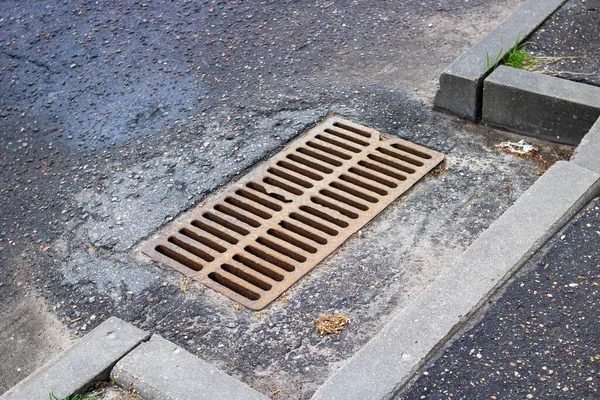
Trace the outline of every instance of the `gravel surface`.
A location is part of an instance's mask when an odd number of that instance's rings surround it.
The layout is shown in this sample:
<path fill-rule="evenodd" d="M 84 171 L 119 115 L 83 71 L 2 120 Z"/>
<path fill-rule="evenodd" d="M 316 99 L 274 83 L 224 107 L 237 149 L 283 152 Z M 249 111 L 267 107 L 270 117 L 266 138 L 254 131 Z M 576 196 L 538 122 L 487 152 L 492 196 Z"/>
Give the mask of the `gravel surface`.
<path fill-rule="evenodd" d="M 536 255 L 513 280 L 474 327 L 462 334 L 427 368 L 407 391 L 395 399 L 583 399 L 590 400 L 599 398 L 600 366 L 600 326 L 598 317 L 600 310 L 600 198 L 596 198 Z"/>
<path fill-rule="evenodd" d="M 536 31 L 528 41 L 527 49 L 537 57 L 552 57 L 559 58 L 556 62 L 552 62 L 547 65 L 540 65 L 537 70 L 574 81 L 600 86 L 600 0 L 568 0 L 563 6 Z"/>

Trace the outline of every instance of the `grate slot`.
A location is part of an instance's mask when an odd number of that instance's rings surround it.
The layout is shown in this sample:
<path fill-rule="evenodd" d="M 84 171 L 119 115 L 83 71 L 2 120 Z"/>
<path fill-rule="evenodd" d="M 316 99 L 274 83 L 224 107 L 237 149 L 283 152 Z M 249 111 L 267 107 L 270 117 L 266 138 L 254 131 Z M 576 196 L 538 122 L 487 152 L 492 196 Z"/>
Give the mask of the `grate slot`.
<path fill-rule="evenodd" d="M 379 200 L 376 198 L 357 190 L 351 188 L 338 182 L 332 182 L 331 184 L 330 182 L 330 187 L 340 190 L 353 196 L 367 201 L 371 203 L 377 203 Z"/>
<path fill-rule="evenodd" d="M 259 310 L 275 299 L 352 235 L 443 160 L 443 155 L 403 140 L 383 138 L 377 131 L 336 117 L 330 117 L 232 185 L 214 194 L 210 199 L 180 217 L 163 231 L 141 246 L 144 253 L 242 304 Z"/>
<path fill-rule="evenodd" d="M 278 188 L 288 192 L 289 193 L 299 196 L 303 194 L 303 191 L 296 188 L 292 186 L 286 184 L 278 180 L 268 176 L 267 177 L 263 179 L 263 183 L 270 185 L 275 188 Z M 271 197 L 276 198 L 271 194 L 269 194 Z M 283 197 L 285 200 L 285 196 L 281 195 L 279 196 Z"/>
<path fill-rule="evenodd" d="M 190 239 L 188 239 L 183 236 L 179 237 L 175 236 L 168 237 L 169 242 L 182 249 L 204 260 L 204 261 L 211 262 L 215 260 L 215 257 L 205 251 L 200 249 L 193 244 L 187 241 Z"/>
<path fill-rule="evenodd" d="M 382 156 L 373 154 L 369 154 L 367 157 L 371 160 L 385 165 L 401 171 L 405 172 L 409 174 L 412 174 L 416 171 L 413 169 L 403 165 L 391 160 L 387 157 Z"/>
<path fill-rule="evenodd" d="M 295 164 L 285 161 L 280 161 L 276 163 L 278 166 L 286 169 L 314 180 L 319 181 L 323 180 L 322 176 L 315 173 L 299 167 Z"/>
<path fill-rule="evenodd" d="M 335 236 L 338 235 L 338 231 L 327 226 L 321 223 L 317 222 L 312 219 L 298 213 L 290 213 L 290 218 L 295 220 L 307 226 L 318 230 L 331 236 Z"/>
<path fill-rule="evenodd" d="M 308 146 L 339 158 L 343 160 L 349 160 L 353 157 L 349 155 L 338 151 L 330 147 L 314 141 L 309 141 L 305 144 Z"/>
<path fill-rule="evenodd" d="M 235 211 L 230 208 L 220 204 L 219 204 L 214 207 L 215 210 L 227 215 L 236 219 L 240 222 L 244 223 L 252 227 L 256 228 L 260 226 L 260 223 L 240 213 Z"/>
<path fill-rule="evenodd" d="M 334 126 L 359 135 L 363 137 L 370 138 L 371 138 L 371 134 L 365 131 L 348 125 L 340 122 L 337 122 L 333 123 L 333 127 Z"/>
<path fill-rule="evenodd" d="M 322 161 L 335 167 L 338 167 L 343 165 L 342 163 L 336 160 L 326 156 L 316 151 L 315 151 L 301 147 L 297 149 L 297 153 L 298 152 L 302 154 L 313 158 L 314 159 Z"/>
<path fill-rule="evenodd" d="M 315 254 L 317 251 L 317 249 L 296 238 L 292 236 L 275 229 L 271 228 L 266 232 L 270 235 L 284 241 L 312 254 Z"/>
<path fill-rule="evenodd" d="M 265 220 L 270 219 L 272 215 L 261 209 L 256 206 L 253 206 L 242 201 L 237 198 L 232 196 L 233 197 L 227 197 L 224 201 L 229 204 L 242 210 L 253 214 Z"/>
<path fill-rule="evenodd" d="M 288 199 L 289 195 L 288 193 L 278 187 L 270 185 L 265 182 L 266 186 L 261 185 L 254 182 L 250 182 L 245 186 L 257 192 L 263 194 L 284 204 L 292 202 L 292 200 Z M 271 192 L 267 191 L 267 186 Z"/>
<path fill-rule="evenodd" d="M 352 167 L 348 171 L 353 174 L 362 177 L 381 184 L 386 186 L 392 189 L 399 187 L 396 183 L 390 181 L 378 173 L 374 172 L 368 172 L 360 168 Z"/>
<path fill-rule="evenodd" d="M 209 212 L 203 214 L 204 218 L 208 220 L 218 224 L 228 229 L 232 232 L 234 232 L 244 236 L 248 235 L 249 231 L 214 214 Z"/>
<path fill-rule="evenodd" d="M 180 234 L 185 236 L 210 248 L 220 253 L 225 253 L 227 249 L 222 245 L 216 242 L 201 235 L 199 230 L 192 230 L 195 229 L 191 227 L 189 228 L 183 228 L 179 230 Z M 226 243 L 222 243 L 226 245 Z"/>
<path fill-rule="evenodd" d="M 327 245 L 327 240 L 316 234 L 308 230 L 303 229 L 287 221 L 281 221 L 279 224 L 280 227 L 296 234 L 302 236 L 319 244 L 323 245 Z"/>
<path fill-rule="evenodd" d="M 260 289 L 266 291 L 271 290 L 272 286 L 248 271 L 229 264 L 224 264 L 220 266 L 222 270 L 239 278 Z"/>
<path fill-rule="evenodd" d="M 345 134 L 335 130 L 331 129 L 325 129 L 324 131 L 329 134 L 353 143 L 364 147 L 369 145 L 369 143 L 351 136 Z"/>
<path fill-rule="evenodd" d="M 384 196 L 388 195 L 388 191 L 372 184 L 367 183 L 360 179 L 355 178 L 347 175 L 341 175 L 340 180 L 347 182 L 359 187 L 370 191 L 379 195 Z"/>
<path fill-rule="evenodd" d="M 155 249 L 158 253 L 192 270 L 197 271 L 201 271 L 203 268 L 203 264 L 197 261 L 195 257 L 190 257 L 186 255 L 181 254 L 179 250 L 174 250 L 171 243 L 156 246 Z"/>
<path fill-rule="evenodd" d="M 250 300 L 256 301 L 261 297 L 256 293 L 247 288 L 242 284 L 238 283 L 233 279 L 223 276 L 224 274 L 214 272 L 208 273 L 208 278 L 215 282 L 244 297 Z M 233 275 L 229 274 L 229 276 L 234 278 L 239 279 Z"/>
<path fill-rule="evenodd" d="M 312 188 L 313 184 L 310 183 L 297 176 L 296 174 L 289 172 L 285 172 L 277 168 L 268 168 L 268 173 L 269 173 L 280 178 L 282 178 L 291 183 L 295 184 L 304 188 Z"/>
<path fill-rule="evenodd" d="M 411 164 L 417 167 L 421 167 L 424 165 L 423 162 L 414 159 L 397 152 L 389 150 L 383 147 L 378 147 L 376 150 L 381 153 L 386 155 Z"/>
<path fill-rule="evenodd" d="M 326 221 L 334 224 L 341 228 L 347 228 L 349 224 L 345 220 L 335 218 L 328 214 L 317 209 L 307 206 L 302 206 L 298 208 L 305 212 L 317 217 Z"/>
<path fill-rule="evenodd" d="M 253 255 L 267 262 L 288 272 L 292 272 L 296 269 L 294 266 L 258 248 L 254 246 L 245 246 L 244 250 Z"/>
<path fill-rule="evenodd" d="M 362 160 L 357 164 L 364 167 L 380 173 L 399 180 L 401 181 L 405 181 L 406 177 L 402 175 L 388 169 L 372 163 Z"/>
<path fill-rule="evenodd" d="M 239 196 L 245 198 L 261 205 L 270 209 L 274 211 L 281 211 L 282 207 L 265 198 L 261 195 L 257 195 L 249 192 L 243 189 L 241 189 L 234 192 Z"/>
<path fill-rule="evenodd" d="M 295 162 L 303 165 L 326 174 L 330 174 L 334 171 L 332 169 L 324 165 L 319 162 L 313 162 L 295 154 L 290 154 L 285 158 L 287 158 Z"/>
<path fill-rule="evenodd" d="M 298 213 L 311 221 L 312 221 L 318 224 L 322 227 L 329 230 L 331 232 L 337 232 L 336 235 L 341 231 L 340 227 L 316 216 L 309 213 L 301 209 L 298 209 Z M 336 215 L 339 214 L 334 212 Z M 319 207 L 318 204 L 317 207 Z M 318 228 L 313 228 L 316 229 Z"/>
<path fill-rule="evenodd" d="M 343 203 L 361 211 L 367 211 L 368 207 L 363 204 L 347 198 L 345 194 L 340 193 L 332 188 L 330 189 L 323 189 L 319 191 L 320 194 L 338 202 Z"/>
<path fill-rule="evenodd" d="M 210 221 L 209 224 L 203 222 L 196 219 L 196 220 L 191 221 L 191 225 L 201 230 L 210 234 L 214 237 L 218 238 L 231 244 L 238 244 L 239 240 L 224 232 L 220 229 L 210 224 L 214 224 L 214 222 Z"/>
<path fill-rule="evenodd" d="M 332 210 L 336 211 L 341 214 L 352 219 L 357 219 L 359 215 L 346 209 L 346 208 L 338 206 L 318 196 L 314 196 L 310 199 L 313 203 Z"/>
<path fill-rule="evenodd" d="M 252 259 L 256 256 L 249 255 L 244 256 L 236 254 L 233 258 L 236 262 L 242 264 L 251 269 L 275 281 L 280 282 L 284 280 L 284 277 L 280 274 Z"/>
<path fill-rule="evenodd" d="M 275 238 L 268 239 L 263 237 L 256 238 L 256 242 L 278 253 L 298 262 L 302 263 L 306 261 L 308 258 L 296 251 L 291 250 L 281 243 L 275 243 L 280 240 Z"/>
<path fill-rule="evenodd" d="M 432 159 L 431 155 L 412 148 L 399 143 L 395 143 L 391 144 L 391 148 L 392 147 L 410 154 L 414 155 L 423 159 L 428 160 Z"/>
<path fill-rule="evenodd" d="M 357 148 L 353 146 L 347 144 L 339 140 L 336 140 L 324 135 L 318 135 L 314 137 L 323 142 L 328 143 L 345 150 L 355 153 L 360 153 L 360 149 Z"/>

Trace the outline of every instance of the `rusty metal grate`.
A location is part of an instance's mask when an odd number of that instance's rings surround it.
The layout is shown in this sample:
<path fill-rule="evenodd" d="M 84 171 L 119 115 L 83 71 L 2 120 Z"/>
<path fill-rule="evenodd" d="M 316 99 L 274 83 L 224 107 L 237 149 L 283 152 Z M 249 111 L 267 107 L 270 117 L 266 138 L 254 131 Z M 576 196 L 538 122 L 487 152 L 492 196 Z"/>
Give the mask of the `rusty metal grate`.
<path fill-rule="evenodd" d="M 311 130 L 267 162 L 207 202 L 198 206 L 172 223 L 166 230 L 142 246 L 142 251 L 157 261 L 171 267 L 240 303 L 252 309 L 261 309 L 275 299 L 405 191 L 443 160 L 442 154 L 400 139 L 384 139 L 377 131 L 337 117 L 331 117 Z"/>

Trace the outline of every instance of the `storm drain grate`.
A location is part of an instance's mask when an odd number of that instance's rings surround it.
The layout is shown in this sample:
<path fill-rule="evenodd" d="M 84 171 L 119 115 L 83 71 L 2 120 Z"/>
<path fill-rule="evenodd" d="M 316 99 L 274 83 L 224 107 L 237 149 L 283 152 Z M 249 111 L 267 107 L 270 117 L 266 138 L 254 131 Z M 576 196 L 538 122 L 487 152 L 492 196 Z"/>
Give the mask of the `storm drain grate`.
<path fill-rule="evenodd" d="M 161 234 L 143 245 L 142 251 L 157 261 L 167 265 L 252 309 L 261 309 L 275 299 L 427 173 L 444 159 L 442 154 L 400 139 L 383 139 L 377 131 L 337 117 L 331 117 L 308 132 L 266 163 L 227 188 L 214 199 L 200 205 L 174 222 Z"/>

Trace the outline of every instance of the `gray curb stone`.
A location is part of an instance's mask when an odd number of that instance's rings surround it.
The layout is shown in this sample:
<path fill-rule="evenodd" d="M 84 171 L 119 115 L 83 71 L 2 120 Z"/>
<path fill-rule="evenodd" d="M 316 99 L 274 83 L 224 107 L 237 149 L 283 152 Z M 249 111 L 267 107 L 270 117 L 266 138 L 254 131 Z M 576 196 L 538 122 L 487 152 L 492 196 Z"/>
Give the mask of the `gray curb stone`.
<path fill-rule="evenodd" d="M 585 84 L 503 66 L 499 66 L 485 81 L 484 88 L 482 122 L 540 138 L 576 146 L 600 116 L 600 87 Z"/>
<path fill-rule="evenodd" d="M 574 154 L 571 158 L 571 162 L 595 172 L 600 173 L 600 117 L 590 130 L 584 137 L 579 145 L 576 149 Z"/>
<path fill-rule="evenodd" d="M 600 191 L 600 175 L 570 162 L 561 161 L 554 165 L 466 250 L 459 261 L 445 274 L 437 279 L 403 310 L 334 375 L 318 389 L 312 399 L 317 400 L 355 399 L 360 400 L 389 398 L 402 383 L 407 380 L 429 354 L 433 354 L 439 345 L 449 338 L 485 301 L 495 291 L 577 212 Z"/>
<path fill-rule="evenodd" d="M 82 338 L 76 341 L 74 345 L 59 354 L 29 376 L 1 396 L 1 400 L 48 400 L 50 392 L 60 399 L 82 391 L 93 382 L 108 379 L 110 371 L 117 361 L 140 343 L 150 337 L 147 333 L 114 317 L 111 317 Z"/>
<path fill-rule="evenodd" d="M 146 400 L 241 400 L 267 400 L 269 399 L 238 380 L 215 368 L 174 344 L 154 334 L 151 340 L 141 345 L 117 363 L 111 374 L 112 379 L 123 388 L 134 389 Z"/>
<path fill-rule="evenodd" d="M 458 116 L 475 121 L 479 119 L 481 111 L 483 82 L 490 71 L 487 61 L 489 57 L 491 65 L 495 62 L 497 57 L 503 58 L 514 45 L 517 40 L 523 40 L 539 27 L 551 14 L 567 0 L 527 0 L 523 6 L 508 17 L 485 37 L 446 69 L 441 75 L 439 81 L 439 89 L 435 97 L 434 106 L 437 109 L 448 111 Z"/>

